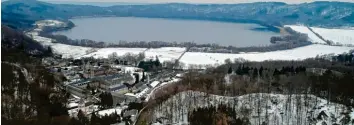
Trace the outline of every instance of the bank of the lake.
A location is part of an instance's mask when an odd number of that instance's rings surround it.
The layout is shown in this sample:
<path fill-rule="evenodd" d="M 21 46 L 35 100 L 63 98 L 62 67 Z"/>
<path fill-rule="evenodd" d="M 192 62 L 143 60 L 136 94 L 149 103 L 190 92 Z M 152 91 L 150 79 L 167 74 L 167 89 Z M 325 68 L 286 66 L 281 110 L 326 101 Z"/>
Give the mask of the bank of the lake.
<path fill-rule="evenodd" d="M 193 42 L 200 44 L 214 43 L 225 46 L 229 46 L 229 45 L 241 47 L 252 46 L 262 46 L 269 45 L 270 37 L 281 35 L 277 32 L 267 30 L 272 28 L 267 27 L 256 24 L 209 21 L 201 20 L 192 20 L 172 19 L 125 17 L 100 17 L 98 18 L 82 18 L 70 19 L 76 25 L 72 29 L 63 31 L 54 32 L 54 34 L 59 34 L 67 36 L 72 39 L 89 39 L 97 41 L 102 41 L 111 43 L 115 43 L 121 41 L 125 41 L 129 42 L 136 41 L 155 41 L 178 42 Z"/>

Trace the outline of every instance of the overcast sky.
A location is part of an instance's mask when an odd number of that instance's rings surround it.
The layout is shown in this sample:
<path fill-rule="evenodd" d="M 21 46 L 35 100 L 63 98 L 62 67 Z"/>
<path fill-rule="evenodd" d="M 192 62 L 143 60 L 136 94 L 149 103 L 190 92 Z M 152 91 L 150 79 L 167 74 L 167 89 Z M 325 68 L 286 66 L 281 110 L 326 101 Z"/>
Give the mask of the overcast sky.
<path fill-rule="evenodd" d="M 42 0 L 40 1 L 54 2 L 52 1 L 59 2 L 119 2 L 138 3 L 168 3 L 172 2 L 185 3 L 242 3 L 259 2 L 268 2 L 273 1 L 290 3 L 294 4 L 299 3 L 309 2 L 320 1 L 324 1 L 322 0 Z M 326 0 L 329 1 L 334 1 L 349 2 L 353 2 L 354 4 L 354 0 Z"/>

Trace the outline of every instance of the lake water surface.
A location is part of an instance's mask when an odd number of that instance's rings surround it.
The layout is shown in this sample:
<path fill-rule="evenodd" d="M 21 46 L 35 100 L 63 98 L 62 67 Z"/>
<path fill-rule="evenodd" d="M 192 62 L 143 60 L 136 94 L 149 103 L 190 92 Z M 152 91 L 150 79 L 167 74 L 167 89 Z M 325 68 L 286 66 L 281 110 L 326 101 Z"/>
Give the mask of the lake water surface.
<path fill-rule="evenodd" d="M 74 19 L 70 20 L 77 26 L 72 29 L 64 31 L 55 32 L 54 34 L 61 34 L 73 39 L 88 39 L 113 43 L 117 42 L 121 40 L 128 41 L 159 41 L 174 42 L 172 41 L 181 42 L 194 42 L 199 44 L 210 43 L 215 43 L 226 46 L 230 45 L 239 47 L 252 46 L 261 46 L 270 44 L 270 37 L 280 35 L 279 33 L 251 30 L 254 28 L 261 28 L 262 26 L 255 24 L 232 23 L 209 21 L 187 20 L 162 19 L 152 18 L 121 17 L 120 17 L 102 17 L 98 18 L 84 18 Z"/>

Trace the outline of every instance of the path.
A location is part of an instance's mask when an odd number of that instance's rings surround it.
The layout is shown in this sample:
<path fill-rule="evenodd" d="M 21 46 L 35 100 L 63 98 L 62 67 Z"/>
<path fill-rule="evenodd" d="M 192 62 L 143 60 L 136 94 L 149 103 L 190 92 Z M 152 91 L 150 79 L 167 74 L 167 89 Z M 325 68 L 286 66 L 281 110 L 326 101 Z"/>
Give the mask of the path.
<path fill-rule="evenodd" d="M 313 31 L 313 29 L 307 26 L 306 26 L 309 30 L 319 38 L 325 42 L 329 45 L 331 45 L 333 44 L 329 41 L 325 39 L 320 35 L 317 33 Z"/>

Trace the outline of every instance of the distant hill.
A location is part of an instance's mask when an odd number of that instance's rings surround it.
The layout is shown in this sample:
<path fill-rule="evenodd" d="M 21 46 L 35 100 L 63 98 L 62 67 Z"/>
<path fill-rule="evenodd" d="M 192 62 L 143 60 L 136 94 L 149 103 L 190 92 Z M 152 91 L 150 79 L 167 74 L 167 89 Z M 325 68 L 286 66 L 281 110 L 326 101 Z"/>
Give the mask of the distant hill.
<path fill-rule="evenodd" d="M 354 3 L 334 2 L 318 2 L 298 4 L 288 4 L 277 2 L 266 2 L 237 4 L 183 4 L 179 3 L 161 4 L 135 5 L 119 5 L 107 7 L 102 7 L 86 5 L 53 4 L 32 0 L 11 0 L 2 3 L 2 22 L 13 27 L 30 27 L 34 21 L 45 19 L 60 19 L 64 20 L 75 17 L 86 16 L 130 16 L 141 17 L 164 18 L 192 19 L 201 20 L 230 21 L 231 22 L 258 23 L 268 25 L 303 24 L 313 26 L 331 27 L 354 26 Z"/>

